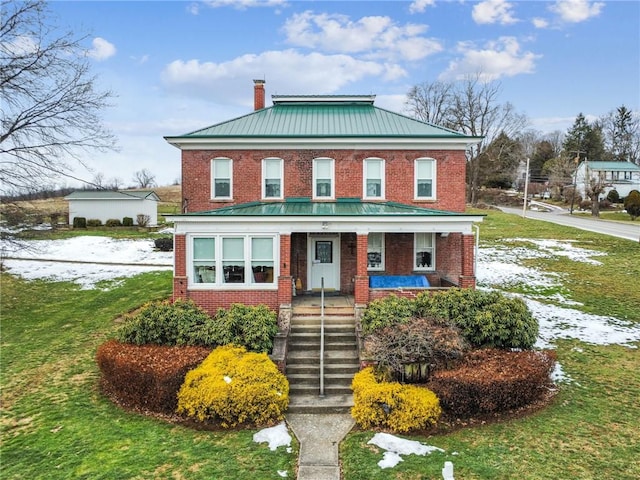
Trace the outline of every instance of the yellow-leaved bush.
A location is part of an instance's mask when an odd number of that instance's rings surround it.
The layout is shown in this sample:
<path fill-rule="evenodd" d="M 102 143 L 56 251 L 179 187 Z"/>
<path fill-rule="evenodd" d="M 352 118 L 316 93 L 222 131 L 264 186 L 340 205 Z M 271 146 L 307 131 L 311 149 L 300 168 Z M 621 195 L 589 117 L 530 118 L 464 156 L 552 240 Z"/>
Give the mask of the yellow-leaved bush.
<path fill-rule="evenodd" d="M 265 353 L 247 352 L 245 348 L 229 345 L 216 348 L 198 367 L 187 373 L 184 383 L 178 393 L 178 401 L 177 412 L 202 421 L 208 420 L 219 421 L 223 427 L 228 428 L 241 424 L 266 425 L 282 420 L 289 403 L 289 385 L 287 379 Z"/>
<path fill-rule="evenodd" d="M 373 367 L 369 367 L 355 374 L 352 384 L 354 395 L 354 406 L 350 412 L 359 426 L 366 429 L 376 427 L 387 428 L 397 432 L 406 432 L 411 430 L 422 429 L 435 424 L 442 413 L 437 396 L 431 390 L 413 385 L 405 385 L 395 382 L 379 382 L 376 378 Z"/>

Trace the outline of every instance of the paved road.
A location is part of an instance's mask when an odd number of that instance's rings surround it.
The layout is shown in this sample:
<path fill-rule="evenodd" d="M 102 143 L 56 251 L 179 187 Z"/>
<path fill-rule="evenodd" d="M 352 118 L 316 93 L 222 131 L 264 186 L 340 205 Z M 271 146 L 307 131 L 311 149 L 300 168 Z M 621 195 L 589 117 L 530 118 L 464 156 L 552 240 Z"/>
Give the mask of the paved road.
<path fill-rule="evenodd" d="M 525 217 L 529 218 L 546 221 L 589 231 L 640 242 L 640 225 L 635 225 L 574 215 L 570 215 L 568 211 L 557 207 L 550 206 L 552 210 L 548 212 L 541 211 L 527 210 Z M 499 207 L 503 212 L 515 214 L 522 216 L 523 213 L 522 208 Z"/>

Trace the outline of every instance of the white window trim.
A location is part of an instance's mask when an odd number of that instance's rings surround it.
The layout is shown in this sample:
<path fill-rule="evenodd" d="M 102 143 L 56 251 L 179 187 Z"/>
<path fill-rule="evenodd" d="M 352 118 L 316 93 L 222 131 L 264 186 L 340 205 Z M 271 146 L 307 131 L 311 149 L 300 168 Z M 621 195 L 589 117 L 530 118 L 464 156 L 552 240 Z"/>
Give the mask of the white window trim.
<path fill-rule="evenodd" d="M 331 158 L 327 157 L 319 157 L 314 159 L 312 168 L 313 172 L 312 179 L 312 199 L 316 200 L 331 200 L 335 199 L 335 160 Z M 331 191 L 330 196 L 322 196 L 320 197 L 316 195 L 317 166 L 317 161 L 322 160 L 323 161 L 330 160 L 331 187 Z"/>
<path fill-rule="evenodd" d="M 283 166 L 284 162 L 282 158 L 276 157 L 267 157 L 262 160 L 262 190 L 261 194 L 263 199 L 267 200 L 272 199 L 284 199 L 284 171 Z M 266 173 L 266 167 L 267 161 L 273 161 L 275 160 L 279 161 L 279 170 L 280 190 L 280 195 L 276 196 L 266 197 L 266 182 L 267 178 Z"/>
<path fill-rule="evenodd" d="M 371 267 L 367 266 L 368 271 L 384 271 L 385 269 L 385 236 L 386 236 L 384 232 L 382 232 L 381 234 L 380 232 L 381 238 L 381 262 L 380 266 L 376 267 Z M 373 234 L 369 233 L 369 237 Z M 368 250 L 367 255 L 369 252 Z M 368 260 L 367 263 L 368 265 Z"/>
<path fill-rule="evenodd" d="M 385 199 L 385 170 L 386 164 L 384 159 L 377 157 L 370 157 L 363 160 L 363 199 L 374 199 L 378 200 Z M 381 192 L 380 196 L 370 196 L 367 194 L 368 166 L 369 161 L 379 161 L 381 164 Z"/>
<path fill-rule="evenodd" d="M 252 234 L 240 233 L 206 234 L 189 234 L 187 240 L 187 263 L 186 265 L 189 290 L 278 290 L 279 265 L 279 246 L 280 240 L 278 234 Z M 215 283 L 196 283 L 193 278 L 194 258 L 193 238 L 215 238 L 215 258 L 214 263 L 216 272 L 223 272 L 223 265 L 222 250 L 223 238 L 243 238 L 244 242 L 244 264 L 245 272 L 252 272 L 251 265 L 252 261 L 251 246 L 251 239 L 256 237 L 261 238 L 273 238 L 273 279 L 272 283 L 257 283 L 249 281 L 253 276 L 250 277 L 245 274 L 245 283 L 225 283 L 222 281 L 223 275 L 216 273 L 216 279 Z"/>
<path fill-rule="evenodd" d="M 425 235 L 431 235 L 432 248 L 432 256 L 431 260 L 432 265 L 429 267 L 419 267 L 415 265 L 415 261 L 417 253 L 417 242 L 418 234 L 414 233 L 413 259 L 412 257 L 413 267 L 414 271 L 436 271 L 436 242 L 435 233 L 422 233 Z"/>
<path fill-rule="evenodd" d="M 211 187 L 211 200 L 228 200 L 233 199 L 233 159 L 226 157 L 216 157 L 211 160 L 210 168 L 211 170 L 210 189 Z M 215 168 L 214 166 L 216 161 L 221 161 L 223 160 L 228 161 L 230 165 L 230 175 L 229 182 L 230 180 L 229 196 L 221 197 L 223 196 L 215 197 Z"/>
<path fill-rule="evenodd" d="M 437 162 L 435 159 L 428 157 L 422 157 L 414 160 L 414 200 L 436 200 L 437 184 Z M 418 169 L 417 167 L 418 163 L 423 161 L 428 161 L 432 162 L 432 195 L 428 197 L 426 196 L 418 196 Z"/>

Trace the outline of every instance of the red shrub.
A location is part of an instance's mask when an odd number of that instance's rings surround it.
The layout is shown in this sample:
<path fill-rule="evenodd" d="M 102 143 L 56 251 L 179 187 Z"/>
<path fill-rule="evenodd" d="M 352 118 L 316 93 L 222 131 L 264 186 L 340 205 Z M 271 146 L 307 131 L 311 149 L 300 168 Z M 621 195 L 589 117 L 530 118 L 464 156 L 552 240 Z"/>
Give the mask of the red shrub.
<path fill-rule="evenodd" d="M 436 393 L 445 412 L 458 417 L 469 417 L 480 414 L 501 412 L 529 405 L 542 397 L 551 382 L 549 376 L 557 359 L 554 351 L 510 351 L 491 349 L 484 349 L 469 353 L 459 367 L 451 370 L 438 371 L 433 374 L 427 387 Z"/>
<path fill-rule="evenodd" d="M 175 347 L 154 345 L 132 345 L 111 340 L 98 347 L 96 359 L 102 374 L 101 385 L 104 391 L 118 402 L 126 406 L 162 413 L 173 413 L 177 405 L 177 394 L 184 380 L 186 373 L 201 363 L 211 351 L 211 348 L 186 346 Z"/>

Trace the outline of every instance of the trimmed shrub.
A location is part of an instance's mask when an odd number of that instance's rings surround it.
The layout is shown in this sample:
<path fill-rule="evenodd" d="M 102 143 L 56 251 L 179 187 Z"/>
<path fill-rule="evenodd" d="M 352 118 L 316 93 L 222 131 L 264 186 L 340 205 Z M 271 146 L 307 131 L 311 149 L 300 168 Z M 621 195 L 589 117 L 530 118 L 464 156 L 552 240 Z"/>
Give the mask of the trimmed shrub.
<path fill-rule="evenodd" d="M 228 311 L 220 308 L 213 319 L 192 301 L 179 299 L 174 302 L 168 300 L 146 304 L 139 311 L 125 317 L 125 323 L 117 332 L 117 339 L 122 342 L 140 345 L 145 344 L 170 345 L 197 345 L 214 347 L 222 345 L 233 344 L 245 347 L 250 351 L 261 352 L 271 352 L 273 345 L 273 340 L 278 332 L 277 315 L 264 305 L 250 306 L 234 304 Z"/>
<path fill-rule="evenodd" d="M 210 333 L 212 340 L 218 345 L 225 345 L 230 344 L 241 345 L 254 352 L 271 352 L 273 345 L 273 340 L 278 332 L 277 315 L 265 305 L 249 306 L 238 304 L 232 304 L 229 310 L 219 309 L 216 314 Z"/>
<path fill-rule="evenodd" d="M 613 204 L 620 203 L 621 199 L 619 194 L 616 189 L 611 189 L 613 190 L 609 191 L 606 198 Z"/>
<path fill-rule="evenodd" d="M 433 320 L 420 318 L 411 320 L 405 324 L 379 329 L 365 337 L 365 348 L 367 356 L 381 367 L 389 369 L 394 375 L 396 379 L 404 382 L 413 383 L 426 380 L 430 374 L 431 370 L 451 366 L 452 362 L 460 358 L 467 348 L 467 344 L 457 328 L 449 326 L 437 325 Z"/>
<path fill-rule="evenodd" d="M 118 219 L 107 219 L 106 223 L 105 221 L 105 226 L 108 227 L 118 227 L 122 226 L 122 222 Z"/>
<path fill-rule="evenodd" d="M 550 374 L 554 367 L 557 355 L 552 351 L 510 351 L 491 349 L 476 350 L 467 355 L 462 365 L 455 369 L 438 371 L 433 374 L 427 386 L 436 393 L 445 412 L 456 417 L 467 418 L 472 416 L 506 411 L 529 405 L 542 397 L 550 383 Z"/>
<path fill-rule="evenodd" d="M 522 299 L 511 297 L 507 297 L 499 292 L 489 292 L 471 289 L 459 289 L 455 288 L 432 294 L 426 292 L 418 294 L 416 301 L 416 311 L 419 316 L 439 318 L 449 322 L 458 327 L 467 341 L 475 347 L 516 348 L 528 349 L 533 346 L 537 338 L 539 328 L 537 320 L 533 316 Z"/>
<path fill-rule="evenodd" d="M 378 427 L 390 429 L 397 432 L 406 432 L 412 430 L 422 429 L 435 424 L 441 414 L 441 410 L 438 399 L 434 393 L 428 389 L 412 385 L 404 385 L 394 382 L 379 382 L 371 366 L 355 374 L 352 384 L 354 395 L 354 405 L 351 410 L 351 414 L 360 427 L 367 429 Z"/>
<path fill-rule="evenodd" d="M 211 348 L 199 347 L 174 347 L 151 345 L 142 346 L 120 343 L 113 339 L 99 346 L 96 356 L 97 363 L 101 372 L 101 389 L 117 402 L 131 408 L 136 408 L 161 413 L 174 413 L 177 406 L 177 395 L 187 372 L 196 366 L 211 352 Z"/>
<path fill-rule="evenodd" d="M 86 226 L 89 227 L 100 227 L 103 225 L 101 220 L 99 219 L 90 219 L 86 220 Z"/>
<path fill-rule="evenodd" d="M 131 217 L 123 217 L 122 221 L 122 225 L 126 227 L 130 227 L 134 225 L 133 218 Z"/>
<path fill-rule="evenodd" d="M 404 297 L 399 297 L 392 294 L 387 297 L 370 302 L 368 306 L 363 313 L 361 320 L 362 331 L 365 335 L 371 333 L 380 328 L 391 327 L 403 323 L 405 323 L 415 315 L 415 305 L 412 300 Z"/>
<path fill-rule="evenodd" d="M 632 190 L 629 194 L 624 200 L 624 205 L 626 212 L 630 215 L 632 220 L 634 220 L 640 216 L 640 191 L 636 190 Z"/>
<path fill-rule="evenodd" d="M 73 220 L 73 228 L 87 228 L 87 221 L 85 217 L 74 217 Z"/>
<path fill-rule="evenodd" d="M 168 300 L 146 304 L 138 311 L 133 314 L 125 316 L 125 323 L 116 333 L 118 341 L 139 345 L 147 344 L 166 345 L 191 345 L 214 346 L 218 344 L 210 338 L 209 332 L 211 328 L 212 320 L 210 316 L 193 302 L 178 299 L 174 303 Z"/>
<path fill-rule="evenodd" d="M 266 354 L 248 352 L 242 347 L 225 346 L 217 348 L 196 368 L 186 375 L 185 381 L 178 394 L 177 412 L 200 421 L 216 421 L 226 428 L 234 427 L 241 424 L 256 425 L 266 425 L 282 420 L 289 402 L 289 385 L 286 378 Z"/>
<path fill-rule="evenodd" d="M 158 249 L 162 251 L 172 251 L 173 249 L 173 238 L 171 237 L 162 237 L 154 240 L 155 247 Z"/>

